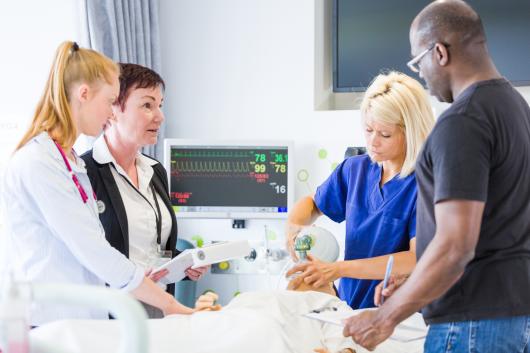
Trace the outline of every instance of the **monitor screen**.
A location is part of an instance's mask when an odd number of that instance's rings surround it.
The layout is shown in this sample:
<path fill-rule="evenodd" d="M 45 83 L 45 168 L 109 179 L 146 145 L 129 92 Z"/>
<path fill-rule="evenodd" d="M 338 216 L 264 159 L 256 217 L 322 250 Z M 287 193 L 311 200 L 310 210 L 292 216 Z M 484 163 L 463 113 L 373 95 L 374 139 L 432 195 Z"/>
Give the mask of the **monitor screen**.
<path fill-rule="evenodd" d="M 383 70 L 397 70 L 416 77 L 405 65 L 410 59 L 409 28 L 413 19 L 431 0 L 386 0 L 382 1 L 364 0 L 334 0 L 333 21 L 333 91 L 338 92 L 364 91 L 376 75 Z M 530 0 L 468 0 L 467 2 L 478 12 L 482 19 L 486 33 L 489 51 L 499 71 L 515 85 L 530 85 L 530 65 L 526 64 L 530 55 Z"/>
<path fill-rule="evenodd" d="M 177 217 L 220 218 L 285 218 L 292 202 L 293 192 L 292 177 L 290 149 L 290 143 L 245 143 L 239 142 L 233 143 L 190 140 L 167 139 L 165 147 L 167 168 L 169 179 L 170 198 Z"/>

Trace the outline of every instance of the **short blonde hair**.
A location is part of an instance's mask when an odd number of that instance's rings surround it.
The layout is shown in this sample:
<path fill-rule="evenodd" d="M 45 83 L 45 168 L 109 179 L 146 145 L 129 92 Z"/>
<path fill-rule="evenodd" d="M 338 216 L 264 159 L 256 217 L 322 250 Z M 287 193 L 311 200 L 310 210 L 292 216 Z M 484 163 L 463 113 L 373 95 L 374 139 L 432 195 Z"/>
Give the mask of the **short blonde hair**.
<path fill-rule="evenodd" d="M 38 104 L 30 126 L 16 147 L 16 151 L 38 134 L 45 131 L 65 149 L 71 148 L 75 142 L 77 131 L 71 112 L 68 94 L 75 83 L 84 83 L 95 86 L 102 81 L 112 84 L 113 75 L 119 76 L 119 66 L 109 58 L 93 50 L 80 48 L 75 42 L 65 41 L 58 47 L 43 94 Z"/>
<path fill-rule="evenodd" d="M 406 154 L 400 174 L 401 179 L 414 172 L 416 160 L 423 144 L 434 125 L 434 115 L 427 94 L 421 84 L 414 79 L 400 72 L 392 71 L 377 76 L 367 89 L 361 104 L 361 114 L 364 120 L 368 111 L 375 121 L 385 124 L 394 124 L 401 128 L 405 136 L 406 144 Z"/>

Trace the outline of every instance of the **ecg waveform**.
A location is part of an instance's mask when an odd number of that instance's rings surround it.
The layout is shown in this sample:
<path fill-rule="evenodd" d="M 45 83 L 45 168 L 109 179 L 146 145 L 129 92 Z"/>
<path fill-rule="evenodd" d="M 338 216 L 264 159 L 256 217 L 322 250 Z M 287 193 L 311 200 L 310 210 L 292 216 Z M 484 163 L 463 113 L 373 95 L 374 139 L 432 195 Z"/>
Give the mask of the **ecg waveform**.
<path fill-rule="evenodd" d="M 171 174 L 176 175 L 182 173 L 248 173 L 252 170 L 249 161 L 234 161 L 212 160 L 180 160 L 180 161 L 171 161 Z"/>
<path fill-rule="evenodd" d="M 191 150 L 187 151 L 172 151 L 172 158 L 233 158 L 248 158 L 252 156 L 253 151 L 246 151 L 248 150 L 243 151 L 225 150 L 226 151 L 220 150 Z"/>

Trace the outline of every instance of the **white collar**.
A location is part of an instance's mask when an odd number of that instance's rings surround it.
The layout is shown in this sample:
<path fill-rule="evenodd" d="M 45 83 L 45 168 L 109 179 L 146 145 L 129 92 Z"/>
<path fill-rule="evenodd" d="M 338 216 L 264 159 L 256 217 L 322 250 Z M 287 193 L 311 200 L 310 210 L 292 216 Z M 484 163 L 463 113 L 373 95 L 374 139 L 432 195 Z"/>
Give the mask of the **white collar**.
<path fill-rule="evenodd" d="M 123 169 L 116 161 L 114 157 L 111 153 L 109 149 L 106 141 L 103 134 L 95 140 L 93 147 L 93 157 L 96 162 L 100 164 L 105 164 L 112 163 L 116 169 L 120 174 L 127 175 Z M 136 158 L 136 164 L 140 169 L 144 169 L 152 166 L 158 163 L 157 161 L 146 156 L 138 152 Z"/>

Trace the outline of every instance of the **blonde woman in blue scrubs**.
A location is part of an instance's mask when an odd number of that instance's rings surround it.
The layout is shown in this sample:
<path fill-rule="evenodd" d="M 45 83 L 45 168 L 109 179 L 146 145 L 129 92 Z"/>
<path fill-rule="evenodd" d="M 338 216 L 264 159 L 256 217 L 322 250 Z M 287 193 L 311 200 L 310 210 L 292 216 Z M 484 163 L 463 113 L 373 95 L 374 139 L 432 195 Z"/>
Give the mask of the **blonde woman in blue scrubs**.
<path fill-rule="evenodd" d="M 94 285 L 103 287 L 107 284 L 130 293 L 139 300 L 159 308 L 165 314 L 190 314 L 193 310 L 181 304 L 144 275 L 143 269 L 135 265 L 106 241 L 104 232 L 98 217 L 96 201 L 83 161 L 77 156 L 72 147 L 80 133 L 97 137 L 112 115 L 112 105 L 119 93 L 119 68 L 116 63 L 95 51 L 79 48 L 75 42 L 64 42 L 59 47 L 43 94 L 30 127 L 20 142 L 6 169 L 2 184 L 2 201 L 6 227 L 0 257 L 7 267 L 25 280 L 35 283 L 60 283 Z M 67 306 L 42 305 L 36 302 L 30 316 L 31 325 L 38 326 L 54 320 L 65 319 L 108 319 L 108 312 L 96 309 Z"/>
<path fill-rule="evenodd" d="M 394 256 L 394 274 L 409 274 L 415 265 L 416 198 L 417 193 L 414 169 L 416 159 L 425 140 L 434 125 L 434 117 L 425 91 L 417 81 L 402 73 L 391 72 L 377 76 L 366 92 L 361 105 L 361 112 L 368 154 L 349 158 L 339 165 L 330 176 L 317 190 L 314 196 L 308 196 L 300 200 L 289 214 L 287 230 L 287 246 L 293 255 L 294 239 L 302 227 L 313 223 L 322 214 L 339 223 L 346 219 L 345 260 L 332 263 L 324 263 L 315 259 L 294 267 L 286 275 L 302 272 L 299 280 L 317 287 L 340 278 L 339 297 L 355 309 L 374 306 L 374 288 L 384 276 L 389 254 Z"/>

